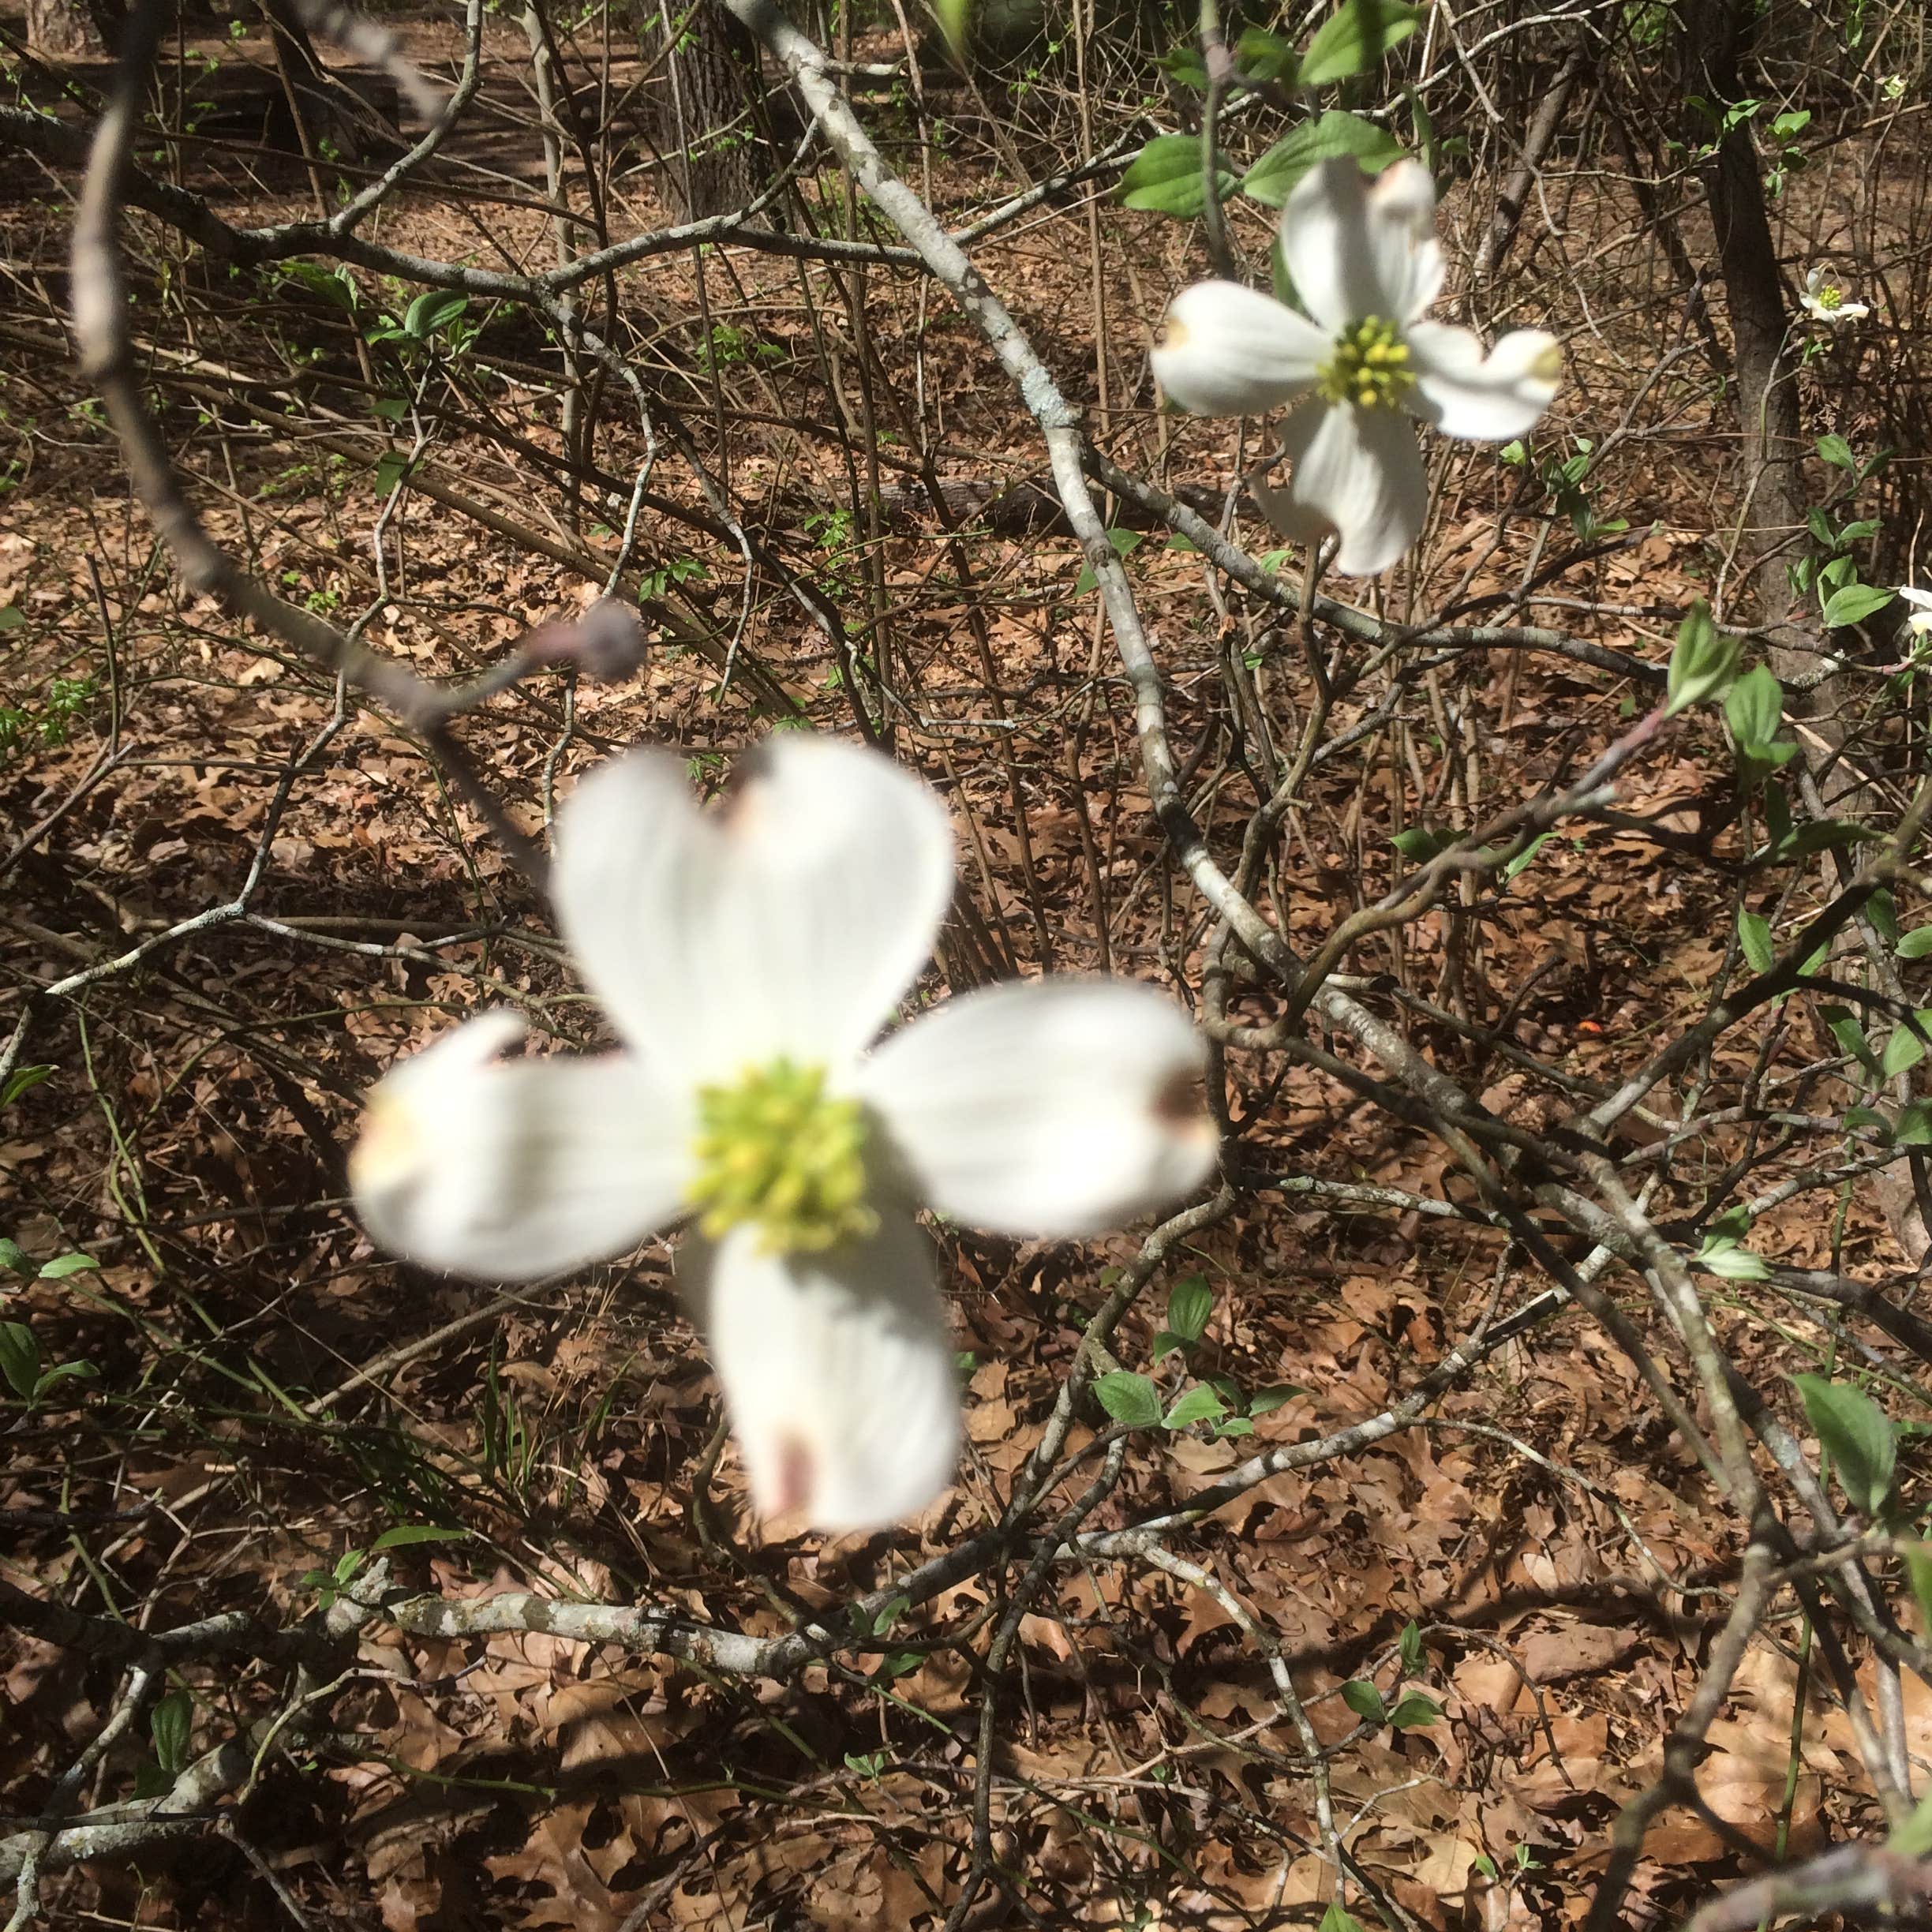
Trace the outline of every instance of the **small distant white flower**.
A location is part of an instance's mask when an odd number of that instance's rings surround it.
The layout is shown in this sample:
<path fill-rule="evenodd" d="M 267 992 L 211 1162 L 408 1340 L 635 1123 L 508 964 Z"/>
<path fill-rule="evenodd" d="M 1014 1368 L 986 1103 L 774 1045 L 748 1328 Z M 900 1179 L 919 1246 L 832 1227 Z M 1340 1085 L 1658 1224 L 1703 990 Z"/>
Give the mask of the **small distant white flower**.
<path fill-rule="evenodd" d="M 808 734 L 781 734 L 763 747 L 721 811 L 698 811 L 678 759 L 654 751 L 628 754 L 586 778 L 560 814 L 553 889 L 560 929 L 623 1045 L 593 1057 L 499 1058 L 523 1028 L 505 1011 L 470 1020 L 391 1071 L 375 1088 L 350 1172 L 358 1208 L 380 1244 L 428 1265 L 484 1279 L 533 1279 L 623 1253 L 687 1214 L 698 1222 L 679 1254 L 679 1274 L 709 1341 L 761 1512 L 805 1511 L 821 1529 L 870 1529 L 917 1512 L 951 1481 L 959 1441 L 956 1361 L 915 1204 L 1014 1236 L 1084 1238 L 1188 1193 L 1213 1167 L 1218 1139 L 1200 1091 L 1204 1048 L 1181 1010 L 1149 987 L 1077 979 L 1009 984 L 968 994 L 867 1047 L 924 963 L 953 890 L 953 844 L 945 809 L 930 788 L 881 754 Z"/>
<path fill-rule="evenodd" d="M 1849 299 L 1841 285 L 1829 278 L 1823 264 L 1814 264 L 1807 275 L 1804 290 L 1799 298 L 1800 306 L 1814 320 L 1833 328 L 1866 318 L 1870 312 L 1867 304 Z"/>
<path fill-rule="evenodd" d="M 1286 534 L 1307 539 L 1334 527 L 1342 537 L 1336 567 L 1351 575 L 1375 575 L 1397 561 L 1421 532 L 1428 489 L 1411 417 L 1457 439 L 1502 442 L 1527 433 L 1554 398 L 1562 373 L 1558 341 L 1541 330 L 1510 332 L 1486 356 L 1473 331 L 1424 320 L 1442 284 L 1444 264 L 1434 232 L 1435 190 L 1426 170 L 1413 159 L 1395 163 L 1370 187 L 1353 159 L 1335 159 L 1312 169 L 1287 197 L 1280 230 L 1283 258 L 1307 315 L 1237 283 L 1214 280 L 1186 288 L 1171 303 L 1151 365 L 1166 394 L 1185 410 L 1209 415 L 1252 414 L 1314 394 L 1288 417 L 1282 445 L 1294 468 L 1286 491 L 1258 490 L 1264 507 Z"/>
<path fill-rule="evenodd" d="M 1912 607 L 1906 619 L 1906 627 L 1915 639 L 1932 634 L 1932 592 L 1910 586 L 1899 586 L 1898 595 Z"/>

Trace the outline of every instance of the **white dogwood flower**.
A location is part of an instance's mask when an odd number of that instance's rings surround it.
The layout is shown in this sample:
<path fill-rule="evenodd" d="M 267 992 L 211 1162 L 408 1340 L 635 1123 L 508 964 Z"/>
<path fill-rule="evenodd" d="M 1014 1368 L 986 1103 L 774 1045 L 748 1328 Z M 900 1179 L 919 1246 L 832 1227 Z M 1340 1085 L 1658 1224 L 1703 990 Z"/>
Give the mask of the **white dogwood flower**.
<path fill-rule="evenodd" d="M 1911 608 L 1906 618 L 1906 627 L 1915 639 L 1932 634 L 1932 592 L 1914 587 L 1900 586 L 1896 593 Z"/>
<path fill-rule="evenodd" d="M 1807 275 L 1804 290 L 1799 298 L 1801 308 L 1816 321 L 1833 328 L 1866 318 L 1870 312 L 1867 304 L 1849 299 L 1841 285 L 1829 278 L 1823 264 L 1814 264 Z"/>
<path fill-rule="evenodd" d="M 1286 198 L 1280 227 L 1282 254 L 1306 314 L 1241 285 L 1216 279 L 1186 288 L 1170 304 L 1151 365 L 1165 393 L 1185 410 L 1206 415 L 1250 414 L 1306 398 L 1286 421 L 1282 445 L 1294 468 L 1286 490 L 1257 489 L 1264 508 L 1286 534 L 1309 539 L 1333 527 L 1342 537 L 1335 566 L 1346 575 L 1372 576 L 1395 563 L 1421 532 L 1428 489 L 1410 417 L 1458 439 L 1502 442 L 1526 433 L 1553 399 L 1561 377 L 1561 347 L 1549 333 L 1530 329 L 1507 334 L 1487 355 L 1473 330 L 1425 320 L 1443 280 L 1443 256 L 1434 233 L 1435 189 L 1425 169 L 1413 159 L 1395 163 L 1371 187 L 1353 159 L 1334 159 L 1311 169 Z"/>
<path fill-rule="evenodd" d="M 531 1280 L 622 1254 L 687 1215 L 696 1218 L 677 1270 L 710 1345 L 761 1512 L 806 1511 L 820 1529 L 871 1529 L 917 1512 L 952 1480 L 960 1427 L 954 1353 L 915 1204 L 1013 1236 L 1084 1238 L 1189 1193 L 1214 1166 L 1218 1136 L 1204 1104 L 1200 1037 L 1177 1005 L 1147 986 L 1071 979 L 1005 984 L 957 998 L 867 1049 L 925 962 L 953 890 L 953 844 L 946 811 L 933 790 L 880 754 L 807 734 L 781 734 L 762 748 L 721 811 L 699 811 L 677 758 L 634 752 L 586 777 L 560 811 L 552 890 L 560 931 L 623 1045 L 604 1055 L 500 1058 L 523 1027 L 506 1011 L 473 1018 L 395 1068 L 374 1089 L 350 1173 L 356 1204 L 377 1242 L 424 1264 L 483 1279 Z"/>

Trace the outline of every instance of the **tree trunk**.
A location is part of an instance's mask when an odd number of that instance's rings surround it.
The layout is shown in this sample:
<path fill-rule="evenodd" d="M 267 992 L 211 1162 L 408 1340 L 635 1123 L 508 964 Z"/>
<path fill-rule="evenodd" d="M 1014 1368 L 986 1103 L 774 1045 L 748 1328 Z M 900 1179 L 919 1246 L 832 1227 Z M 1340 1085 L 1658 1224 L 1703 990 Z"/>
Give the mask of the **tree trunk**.
<path fill-rule="evenodd" d="M 1747 117 L 1725 133 L 1702 168 L 1733 336 L 1737 406 L 1743 455 L 1744 511 L 1741 559 L 1754 594 L 1758 620 L 1773 635 L 1773 668 L 1788 680 L 1817 668 L 1817 631 L 1796 616 L 1786 568 L 1802 552 L 1807 496 L 1803 468 L 1804 442 L 1795 376 L 1797 365 L 1750 122 Z M 1743 99 L 1740 68 L 1750 15 L 1744 0 L 1694 0 L 1687 13 L 1689 87 L 1721 110 Z M 1706 124 L 1691 137 L 1708 140 Z"/>
<path fill-rule="evenodd" d="M 106 56 L 107 45 L 85 0 L 27 0 L 25 28 L 27 43 L 36 53 L 59 58 Z"/>
<path fill-rule="evenodd" d="M 683 219 L 695 219 L 743 208 L 755 197 L 769 171 L 759 128 L 763 86 L 755 46 L 747 30 L 718 0 L 659 0 L 644 20 L 643 54 L 652 70 L 648 132 L 665 163 L 666 195 Z"/>

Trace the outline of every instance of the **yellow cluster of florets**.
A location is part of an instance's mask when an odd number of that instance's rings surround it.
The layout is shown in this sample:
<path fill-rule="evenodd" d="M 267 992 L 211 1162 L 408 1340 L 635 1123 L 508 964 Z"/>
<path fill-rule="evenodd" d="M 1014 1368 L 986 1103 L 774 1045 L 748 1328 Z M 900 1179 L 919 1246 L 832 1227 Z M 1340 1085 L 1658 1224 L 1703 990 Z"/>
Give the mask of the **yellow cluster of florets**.
<path fill-rule="evenodd" d="M 1317 391 L 1327 401 L 1365 408 L 1393 406 L 1415 382 L 1409 366 L 1410 351 L 1393 322 L 1373 316 L 1350 325 L 1337 339 L 1331 358 L 1317 371 Z"/>
<path fill-rule="evenodd" d="M 747 1222 L 760 1228 L 760 1247 L 768 1253 L 821 1251 L 877 1231 L 878 1217 L 867 1204 L 867 1118 L 860 1102 L 826 1094 L 825 1070 L 780 1058 L 765 1067 L 748 1069 L 735 1084 L 702 1087 L 698 1095 L 700 1130 L 694 1148 L 697 1170 L 688 1193 L 703 1234 L 714 1240 Z"/>

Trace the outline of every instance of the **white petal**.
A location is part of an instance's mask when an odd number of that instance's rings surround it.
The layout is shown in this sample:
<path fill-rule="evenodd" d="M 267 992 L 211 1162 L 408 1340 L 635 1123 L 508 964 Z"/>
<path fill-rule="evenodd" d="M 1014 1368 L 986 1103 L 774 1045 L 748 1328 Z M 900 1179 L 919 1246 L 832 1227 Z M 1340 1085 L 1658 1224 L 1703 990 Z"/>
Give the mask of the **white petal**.
<path fill-rule="evenodd" d="M 1109 1229 L 1193 1192 L 1214 1168 L 1219 1137 L 1199 1088 L 1205 1057 L 1200 1035 L 1179 1007 L 1151 987 L 1119 982 L 1056 979 L 1002 986 L 966 995 L 919 1019 L 888 1040 L 863 1068 L 859 1084 L 921 1198 L 964 1223 L 1015 1235 L 1080 1238 Z"/>
<path fill-rule="evenodd" d="M 1813 264 L 1807 274 L 1805 288 L 1807 294 L 1814 295 L 1823 281 L 1825 275 L 1824 264 L 1818 263 Z"/>
<path fill-rule="evenodd" d="M 952 1481 L 959 1448 L 959 1406 L 954 1350 L 924 1235 L 907 1215 L 888 1213 L 876 1237 L 819 1255 L 762 1253 L 756 1229 L 741 1226 L 717 1245 L 690 1241 L 680 1257 L 680 1271 L 691 1284 L 695 1317 L 706 1332 L 760 1515 L 777 1517 L 803 1509 L 814 1527 L 832 1532 L 879 1528 L 918 1514 Z"/>
<path fill-rule="evenodd" d="M 1294 465 L 1287 494 L 1293 504 L 1339 531 L 1342 539 L 1335 567 L 1347 575 L 1376 575 L 1398 560 L 1421 533 L 1427 511 L 1427 481 L 1410 418 L 1396 409 L 1307 405 L 1291 416 L 1283 431 L 1282 447 Z"/>
<path fill-rule="evenodd" d="M 1444 434 L 1468 440 L 1500 441 L 1527 433 L 1549 405 L 1562 380 L 1561 348 L 1556 337 L 1541 331 L 1518 331 L 1505 335 L 1486 356 L 1478 337 L 1470 329 L 1424 321 L 1413 325 L 1406 335 L 1417 387 L 1415 411 Z"/>
<path fill-rule="evenodd" d="M 1354 158 L 1339 157 L 1324 161 L 1302 177 L 1284 204 L 1281 229 L 1283 256 L 1299 298 L 1330 338 L 1352 324 L 1375 316 L 1403 326 L 1434 300 L 1442 280 L 1442 260 L 1433 233 L 1433 189 L 1425 170 L 1413 160 L 1395 163 L 1371 187 Z"/>
<path fill-rule="evenodd" d="M 1182 409 L 1202 415 L 1236 415 L 1262 412 L 1301 394 L 1313 383 L 1316 369 L 1331 351 L 1331 339 L 1302 316 L 1271 297 L 1230 281 L 1210 281 L 1184 289 L 1169 305 L 1161 338 L 1151 354 L 1151 366 L 1163 391 Z"/>
<path fill-rule="evenodd" d="M 1443 255 L 1435 233 L 1435 189 L 1427 169 L 1417 160 L 1406 159 L 1393 163 L 1380 175 L 1367 197 L 1367 219 L 1377 279 L 1386 307 L 1376 312 L 1402 327 L 1424 315 L 1439 294 L 1444 273 Z"/>
<path fill-rule="evenodd" d="M 362 1133 L 349 1159 L 350 1183 L 358 1213 L 377 1245 L 428 1266 L 485 1280 L 529 1280 L 623 1253 L 676 1216 L 687 1181 L 692 1127 L 686 1101 L 665 1089 L 630 1055 L 497 1059 L 523 1030 L 517 1016 L 499 1011 L 461 1025 L 395 1068 L 371 1092 Z"/>
<path fill-rule="evenodd" d="M 1835 313 L 1839 321 L 1851 321 L 1861 320 L 1870 315 L 1870 305 L 1859 301 L 1846 300 L 1842 301 Z"/>
<path fill-rule="evenodd" d="M 623 1036 L 689 1080 L 722 1080 L 784 1054 L 804 1063 L 833 1065 L 861 1051 L 922 968 L 951 894 L 952 839 L 945 810 L 932 789 L 882 754 L 812 733 L 779 733 L 745 762 L 724 809 L 700 814 L 678 759 L 664 752 L 632 753 L 586 777 L 561 814 L 553 888 L 562 933 Z"/>
<path fill-rule="evenodd" d="M 1832 312 L 1809 293 L 1800 295 L 1799 298 L 1800 308 L 1814 320 L 1825 322 L 1832 320 Z"/>
<path fill-rule="evenodd" d="M 1928 612 L 1932 612 L 1932 592 L 1916 586 L 1898 586 L 1897 595 L 1908 603 Z"/>

